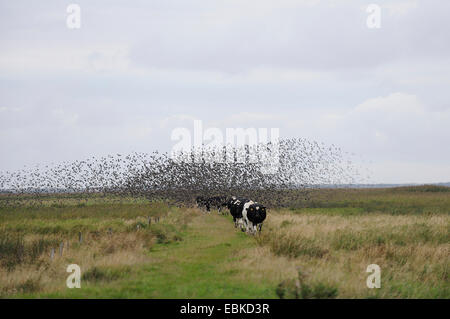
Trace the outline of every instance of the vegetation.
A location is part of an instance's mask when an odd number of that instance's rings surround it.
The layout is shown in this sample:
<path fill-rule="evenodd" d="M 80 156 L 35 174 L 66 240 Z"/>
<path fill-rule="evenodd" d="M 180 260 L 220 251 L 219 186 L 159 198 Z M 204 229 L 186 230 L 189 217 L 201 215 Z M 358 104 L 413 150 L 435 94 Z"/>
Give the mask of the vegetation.
<path fill-rule="evenodd" d="M 155 202 L 151 203 L 144 200 L 117 200 L 95 196 L 81 203 L 69 196 L 59 196 L 56 202 L 51 197 L 46 205 L 0 205 L 0 296 L 4 298 L 279 298 L 450 298 L 449 266 L 450 262 L 450 193 L 445 187 L 423 186 L 386 189 L 324 189 L 312 191 L 308 200 L 293 201 L 292 207 L 271 209 L 260 235 L 253 237 L 236 230 L 229 216 L 222 216 L 214 212 L 209 215 L 192 208 L 178 208 Z M 79 264 L 82 273 L 80 290 L 66 288 L 67 270 L 68 264 Z M 369 289 L 366 285 L 368 264 L 378 264 L 381 268 L 381 289 Z"/>

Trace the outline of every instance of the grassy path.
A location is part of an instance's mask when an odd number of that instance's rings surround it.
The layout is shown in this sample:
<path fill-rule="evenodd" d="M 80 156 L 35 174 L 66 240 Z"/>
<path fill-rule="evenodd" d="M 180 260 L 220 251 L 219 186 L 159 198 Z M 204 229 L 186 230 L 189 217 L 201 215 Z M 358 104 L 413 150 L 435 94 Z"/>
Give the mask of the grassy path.
<path fill-rule="evenodd" d="M 276 298 L 274 288 L 262 282 L 253 282 L 243 281 L 239 275 L 240 270 L 226 266 L 243 256 L 236 254 L 243 249 L 256 246 L 254 239 L 235 229 L 229 216 L 225 217 L 214 214 L 198 216 L 194 218 L 185 232 L 182 241 L 168 244 L 159 244 L 153 247 L 149 253 L 152 262 L 134 267 L 128 276 L 111 282 L 82 282 L 82 289 L 67 289 L 54 294 L 47 294 L 41 297 L 110 298 L 250 298 Z"/>

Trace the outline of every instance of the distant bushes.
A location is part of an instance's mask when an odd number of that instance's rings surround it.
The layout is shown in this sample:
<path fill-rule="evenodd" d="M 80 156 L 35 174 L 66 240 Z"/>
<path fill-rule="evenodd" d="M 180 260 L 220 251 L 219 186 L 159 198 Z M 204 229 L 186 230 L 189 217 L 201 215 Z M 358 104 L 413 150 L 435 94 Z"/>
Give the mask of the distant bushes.
<path fill-rule="evenodd" d="M 124 218 L 129 219 L 136 218 L 140 216 L 161 216 L 166 215 L 169 210 L 169 206 L 162 203 L 149 203 L 145 204 L 133 203 L 115 203 L 101 202 L 95 203 L 73 202 L 68 201 L 64 202 L 60 202 L 46 206 L 4 206 L 0 205 L 0 221 L 23 220 L 23 219 L 32 220 L 34 219 L 41 220 L 66 219 L 64 220 L 76 219 L 80 220 L 88 218 L 90 219 L 95 218 L 101 219 L 106 218 Z"/>
<path fill-rule="evenodd" d="M 300 196 L 289 204 L 289 208 L 301 214 L 302 209 L 314 208 L 328 210 L 333 208 L 332 214 L 339 212 L 346 214 L 349 212 L 359 214 L 378 212 L 395 215 L 416 214 L 423 214 L 428 213 L 435 214 L 449 213 L 450 201 L 450 187 L 433 185 L 425 185 L 421 186 L 411 186 L 390 188 L 360 189 L 322 189 L 310 190 L 309 195 L 307 200 L 301 200 Z"/>
<path fill-rule="evenodd" d="M 424 185 L 420 186 L 413 186 L 399 187 L 394 189 L 394 190 L 399 191 L 414 192 L 412 193 L 423 192 L 450 192 L 450 187 L 438 185 Z"/>
<path fill-rule="evenodd" d="M 306 208 L 323 208 L 327 210 L 327 214 L 340 213 L 343 215 L 354 214 L 360 214 L 378 212 L 394 215 L 419 214 L 430 212 L 433 213 L 443 213 L 448 212 L 446 206 L 435 202 L 434 205 L 426 205 L 415 200 L 407 201 L 403 202 L 385 199 L 386 200 L 370 199 L 367 200 L 355 200 L 351 201 L 347 200 L 341 201 L 333 201 L 327 202 L 313 201 L 309 202 Z"/>

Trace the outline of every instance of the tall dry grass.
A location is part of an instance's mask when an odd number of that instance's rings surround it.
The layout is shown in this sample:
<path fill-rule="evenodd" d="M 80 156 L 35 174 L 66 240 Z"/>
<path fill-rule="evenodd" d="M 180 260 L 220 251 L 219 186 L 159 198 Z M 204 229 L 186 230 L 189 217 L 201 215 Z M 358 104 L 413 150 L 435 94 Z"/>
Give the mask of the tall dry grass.
<path fill-rule="evenodd" d="M 365 297 L 407 297 L 450 298 L 449 281 L 450 249 L 450 220 L 448 215 L 422 216 L 418 215 L 394 215 L 379 213 L 350 216 L 332 216 L 325 214 L 293 214 L 290 210 L 271 211 L 264 227 L 264 231 L 256 239 L 261 246 L 242 252 L 243 258 L 233 267 L 242 267 L 250 269 L 244 276 L 257 276 L 259 280 L 279 282 L 282 286 L 290 281 L 292 286 L 300 270 L 305 285 L 321 285 L 327 289 L 336 287 L 338 297 L 344 298 Z M 382 289 L 368 289 L 366 285 L 366 269 L 369 264 L 378 264 L 382 271 Z M 249 271 L 252 266 L 255 272 Z"/>
<path fill-rule="evenodd" d="M 198 212 L 194 210 L 179 212 L 176 208 L 170 209 L 159 208 L 155 211 L 144 207 L 124 205 L 120 214 L 120 207 L 115 207 L 112 214 L 93 215 L 81 213 L 77 218 L 67 219 L 67 215 L 73 215 L 72 207 L 63 207 L 61 214 L 43 213 L 41 219 L 33 214 L 32 219 L 5 217 L 6 221 L 0 228 L 0 297 L 10 297 L 31 294 L 35 296 L 42 292 L 56 292 L 66 289 L 65 281 L 68 275 L 65 270 L 69 264 L 76 264 L 80 266 L 83 276 L 83 283 L 106 282 L 131 275 L 139 266 L 152 263 L 152 258 L 149 252 L 155 243 L 168 243 L 183 240 L 182 235 L 188 223 Z M 78 232 L 82 232 L 82 243 L 79 242 Z M 60 256 L 60 243 L 64 245 Z M 79 206 L 78 210 L 88 209 Z M 55 254 L 51 259 L 52 248 Z"/>

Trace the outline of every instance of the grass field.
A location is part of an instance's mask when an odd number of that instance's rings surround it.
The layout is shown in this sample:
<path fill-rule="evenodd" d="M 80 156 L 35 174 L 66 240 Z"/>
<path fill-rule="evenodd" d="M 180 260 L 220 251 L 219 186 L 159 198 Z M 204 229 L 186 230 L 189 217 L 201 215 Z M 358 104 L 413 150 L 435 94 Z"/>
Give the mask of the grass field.
<path fill-rule="evenodd" d="M 197 209 L 171 207 L 161 203 L 125 200 L 120 202 L 97 198 L 81 203 L 71 199 L 63 199 L 38 206 L 0 206 L 0 296 L 6 298 L 280 298 L 450 298 L 449 266 L 450 262 L 450 188 L 424 186 L 387 189 L 332 189 L 312 191 L 310 199 L 290 208 L 271 209 L 260 236 L 249 236 L 235 229 L 230 216 L 221 216 L 214 212 L 208 215 Z M 66 288 L 67 268 L 68 264 L 79 264 L 82 273 L 80 290 Z M 366 285 L 366 269 L 369 264 L 378 264 L 381 268 L 381 288 L 369 289 Z M 60 255 L 61 242 L 65 244 Z"/>

